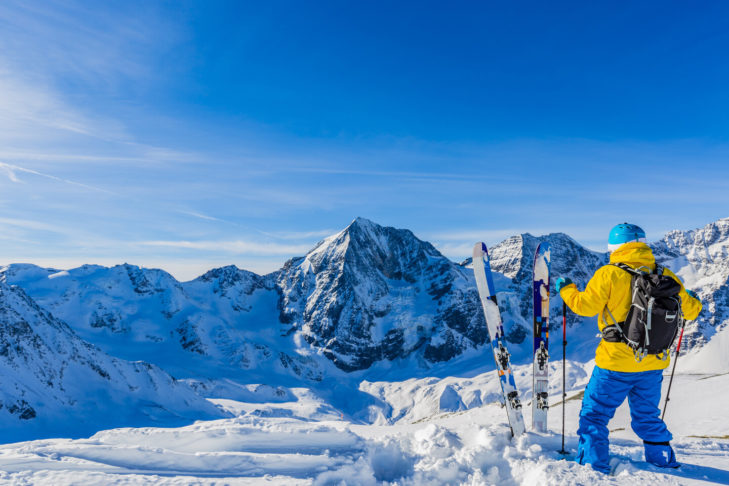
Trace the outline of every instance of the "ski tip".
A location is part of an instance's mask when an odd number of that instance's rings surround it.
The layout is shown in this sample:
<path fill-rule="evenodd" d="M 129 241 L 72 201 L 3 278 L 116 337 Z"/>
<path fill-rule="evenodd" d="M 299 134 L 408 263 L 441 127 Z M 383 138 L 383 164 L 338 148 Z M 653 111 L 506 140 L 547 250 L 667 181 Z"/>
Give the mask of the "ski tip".
<path fill-rule="evenodd" d="M 546 253 L 550 251 L 550 245 L 549 243 L 545 241 L 546 242 L 540 242 L 538 245 L 535 253 L 538 254 L 542 254 Z"/>
<path fill-rule="evenodd" d="M 473 249 L 473 254 L 475 255 L 483 253 L 488 254 L 488 252 L 486 244 L 482 242 L 476 242 Z"/>

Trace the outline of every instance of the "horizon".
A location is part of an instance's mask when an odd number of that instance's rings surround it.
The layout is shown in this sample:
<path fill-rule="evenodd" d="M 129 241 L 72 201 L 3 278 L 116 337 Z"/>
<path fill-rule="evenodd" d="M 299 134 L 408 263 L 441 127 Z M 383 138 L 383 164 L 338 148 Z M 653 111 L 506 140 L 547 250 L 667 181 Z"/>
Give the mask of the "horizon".
<path fill-rule="evenodd" d="M 640 225 L 654 242 L 673 229 L 691 230 L 726 217 L 729 200 L 729 89 L 727 85 L 729 36 L 721 21 L 729 14 L 729 4 L 669 5 L 657 2 L 603 6 L 574 2 L 491 5 L 474 2 L 445 7 L 436 2 L 344 4 L 327 0 L 305 5 L 275 0 L 263 5 L 235 2 L 161 4 L 138 1 L 99 5 L 88 1 L 48 2 L 0 2 L 0 260 L 65 269 L 93 262 L 108 266 L 124 261 L 189 277 L 229 263 L 259 273 L 276 270 L 290 257 L 303 254 L 360 213 L 381 225 L 409 229 L 454 261 L 467 257 L 476 239 L 491 245 L 514 234 L 564 232 L 588 248 L 603 252 L 609 228 L 624 220 Z"/>
<path fill-rule="evenodd" d="M 203 263 L 180 267 L 166 268 L 154 265 L 145 265 L 127 261 L 102 263 L 89 261 L 74 263 L 65 266 L 49 265 L 44 265 L 32 262 L 9 262 L 0 264 L 0 268 L 16 264 L 20 265 L 29 264 L 60 272 L 72 270 L 87 265 L 108 268 L 124 265 L 128 265 L 150 270 L 162 270 L 170 275 L 180 282 L 187 282 L 197 279 L 212 270 L 229 266 L 234 266 L 240 270 L 249 271 L 258 275 L 263 276 L 280 270 L 287 261 L 304 256 L 316 246 L 327 238 L 335 235 L 347 229 L 348 226 L 323 238 L 302 254 L 291 255 L 283 259 L 276 267 L 266 268 L 263 271 L 242 267 L 234 263 L 224 263 L 210 268 Z M 484 241 L 489 248 L 498 244 L 512 237 L 528 234 L 537 238 L 545 237 L 554 233 L 542 234 L 534 234 L 527 232 L 513 234 L 492 242 L 477 239 L 466 249 L 469 253 L 473 245 L 479 241 Z M 414 233 L 415 238 L 430 243 L 445 257 L 454 263 L 459 264 L 469 258 L 467 254 L 455 258 L 444 253 L 435 242 L 422 238 Z M 565 234 L 587 249 L 600 253 L 608 253 L 606 242 L 603 249 L 587 246 L 567 233 L 555 232 Z M 351 221 L 350 225 L 358 219 L 364 219 L 380 226 L 378 222 L 365 217 L 358 216 Z M 670 231 L 691 231 L 701 229 L 702 227 L 687 229 L 675 229 Z M 665 234 L 659 238 L 647 240 L 649 245 L 663 238 Z M 409 228 L 394 228 L 404 230 L 409 230 Z M 716 220 L 729 219 L 729 217 Z"/>

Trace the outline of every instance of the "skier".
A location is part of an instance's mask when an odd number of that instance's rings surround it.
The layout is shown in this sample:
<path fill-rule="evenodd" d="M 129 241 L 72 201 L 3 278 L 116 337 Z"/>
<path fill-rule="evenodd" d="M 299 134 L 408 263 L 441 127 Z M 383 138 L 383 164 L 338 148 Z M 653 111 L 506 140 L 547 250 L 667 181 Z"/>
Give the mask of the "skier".
<path fill-rule="evenodd" d="M 644 442 L 646 461 L 660 467 L 675 468 L 680 466 L 670 445 L 672 435 L 659 415 L 662 377 L 662 370 L 669 366 L 669 360 L 650 354 L 641 360 L 636 359 L 633 349 L 623 342 L 607 342 L 605 333 L 596 351 L 595 367 L 585 391 L 579 420 L 577 461 L 581 464 L 589 464 L 596 470 L 606 473 L 610 472 L 609 458 L 608 423 L 621 403 L 628 397 L 633 430 Z M 570 309 L 578 315 L 591 317 L 599 314 L 598 325 L 601 333 L 605 327 L 625 321 L 631 304 L 631 274 L 615 265 L 605 265 L 595 272 L 584 292 L 580 292 L 570 278 L 558 278 L 555 283 L 556 290 Z M 646 244 L 645 232 L 636 225 L 625 223 L 614 226 L 609 235 L 610 264 L 623 263 L 634 269 L 655 271 L 656 263 L 650 247 Z M 679 283 L 681 307 L 686 320 L 694 320 L 701 311 L 702 305 L 696 294 L 685 288 L 678 278 L 668 268 L 662 273 L 671 277 Z"/>

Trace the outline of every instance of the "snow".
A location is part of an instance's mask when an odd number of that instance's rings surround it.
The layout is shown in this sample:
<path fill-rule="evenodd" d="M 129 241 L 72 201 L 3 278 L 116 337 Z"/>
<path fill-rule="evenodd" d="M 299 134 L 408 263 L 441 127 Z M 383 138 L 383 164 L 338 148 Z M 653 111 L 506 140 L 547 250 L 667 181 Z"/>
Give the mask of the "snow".
<path fill-rule="evenodd" d="M 328 404 L 315 390 L 305 388 L 277 389 L 262 385 L 239 386 L 239 400 L 210 399 L 236 417 L 203 421 L 177 428 L 142 427 L 105 430 L 84 439 L 49 439 L 0 445 L 0 484 L 256 484 L 365 485 L 388 484 L 411 485 L 556 485 L 604 484 L 637 486 L 653 484 L 682 485 L 729 484 L 729 424 L 725 419 L 725 405 L 729 396 L 729 375 L 680 374 L 675 379 L 666 419 L 675 436 L 673 441 L 682 469 L 663 471 L 643 462 L 642 444 L 630 429 L 630 417 L 625 403 L 609 424 L 615 476 L 607 476 L 575 463 L 572 456 L 561 457 L 561 380 L 553 379 L 550 388 L 551 413 L 548 434 L 529 432 L 518 438 L 511 438 L 504 410 L 498 402 L 498 382 L 492 370 L 470 377 L 427 378 L 397 382 L 362 383 L 361 389 L 379 398 L 380 418 L 378 424 L 355 420 Z M 574 453 L 577 444 L 576 431 L 581 394 L 592 363 L 568 362 L 567 449 Z M 528 364 L 514 370 L 523 391 L 529 379 Z M 553 364 L 552 376 L 561 376 L 561 369 Z M 216 386 L 236 387 L 231 381 Z M 482 403 L 473 403 L 477 391 Z M 525 407 L 530 405 L 525 392 Z"/>
<path fill-rule="evenodd" d="M 159 367 L 142 362 L 124 361 L 109 355 L 79 338 L 66 324 L 43 311 L 18 287 L 10 286 L 0 279 L 0 386 L 0 423 L 5 441 L 57 436 L 61 434 L 73 437 L 79 437 L 104 427 L 127 425 L 180 425 L 190 423 L 195 419 L 223 417 L 227 414 L 205 400 L 187 385 L 176 380 Z"/>
<path fill-rule="evenodd" d="M 729 336 L 727 294 L 729 219 L 692 232 L 672 232 L 661 243 L 665 262 L 705 299 L 712 313 L 699 322 L 701 337 L 679 360 L 666 417 L 682 469 L 663 471 L 644 463 L 641 441 L 632 433 L 627 403 L 619 408 L 610 423 L 614 476 L 605 476 L 560 455 L 562 406 L 566 407 L 566 448 L 574 453 L 581 396 L 592 369 L 597 329 L 593 320 L 570 320 L 565 404 L 562 400 L 561 325 L 561 300 L 552 298 L 553 335 L 550 369 L 548 433 L 531 432 L 511 439 L 489 345 L 460 347 L 461 354 L 444 362 L 426 362 L 418 355 L 377 360 L 365 370 L 345 374 L 304 339 L 317 336 L 311 326 L 334 322 L 324 311 L 307 321 L 303 316 L 349 298 L 389 315 L 374 318 L 369 334 L 377 343 L 393 329 L 403 329 L 404 350 L 416 345 L 421 337 L 446 340 L 447 325 L 432 322 L 438 306 L 426 287 L 440 282 L 415 273 L 414 283 L 393 277 L 403 262 L 393 261 L 382 273 L 371 274 L 367 265 L 353 266 L 352 293 L 337 297 L 331 290 L 347 259 L 358 261 L 422 250 L 437 277 L 444 272 L 425 245 L 400 245 L 383 237 L 382 229 L 361 217 L 347 230 L 326 239 L 305 257 L 291 260 L 287 272 L 262 277 L 231 266 L 214 270 L 192 282 L 179 283 L 164 272 L 123 265 L 111 269 L 90 265 L 67 271 L 18 264 L 3 268 L 1 279 L 33 290 L 32 296 L 44 309 L 72 324 L 73 331 L 26 303 L 13 306 L 39 337 L 43 342 L 35 368 L 5 366 L 0 398 L 4 442 L 30 437 L 59 437 L 0 445 L 0 484 L 127 484 L 496 485 L 686 485 L 729 484 L 729 424 L 725 408 L 729 400 Z M 527 234 L 508 239 L 492 249 L 492 268 L 506 333 L 519 326 L 530 328 L 523 305 L 524 288 L 531 288 L 531 256 L 540 239 Z M 583 284 L 605 255 L 585 250 L 564 234 L 546 236 L 553 249 L 552 271 Z M 55 413 L 41 421 L 41 406 L 35 427 L 44 428 L 66 419 L 66 426 L 42 435 L 8 411 L 9 382 L 20 384 L 18 395 L 45 401 Z M 530 416 L 532 375 L 530 339 L 509 344 L 525 418 Z M 52 384 L 40 379 L 65 360 L 55 356 L 66 347 L 85 359 Z M 287 299 L 284 310 L 299 314 L 301 329 L 288 335 L 276 316 L 281 312 L 276 284 Z M 448 267 L 455 289 L 474 290 L 473 272 Z M 93 365 L 108 371 L 113 380 L 95 376 Z M 182 416 L 172 422 L 155 403 Z M 109 354 L 81 345 L 79 337 L 92 342 Z M 68 411 L 86 404 L 95 408 L 75 415 Z M 9 426 L 26 430 L 29 436 L 12 435 Z M 56 391 L 59 405 L 49 401 L 47 388 Z M 133 402 L 127 388 L 142 397 Z M 343 362 L 354 356 L 338 353 Z M 487 299 L 488 312 L 497 308 Z M 7 295 L 22 295 L 9 287 Z M 155 362 L 158 368 L 137 361 Z"/>
<path fill-rule="evenodd" d="M 725 326 L 719 330 L 703 348 L 699 350 L 694 350 L 686 356 L 680 356 L 677 367 L 682 373 L 710 373 L 714 374 L 729 373 L 729 331 L 729 326 Z"/>

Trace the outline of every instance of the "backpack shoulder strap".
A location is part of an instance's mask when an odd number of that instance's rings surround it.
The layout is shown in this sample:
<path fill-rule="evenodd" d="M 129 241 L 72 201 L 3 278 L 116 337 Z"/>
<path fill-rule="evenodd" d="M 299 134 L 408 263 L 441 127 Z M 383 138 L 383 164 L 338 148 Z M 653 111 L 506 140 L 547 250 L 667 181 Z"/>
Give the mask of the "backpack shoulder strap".
<path fill-rule="evenodd" d="M 624 263 L 611 263 L 609 264 L 618 267 L 634 276 L 642 275 L 642 272 L 639 271 L 632 268 L 626 264 Z"/>

